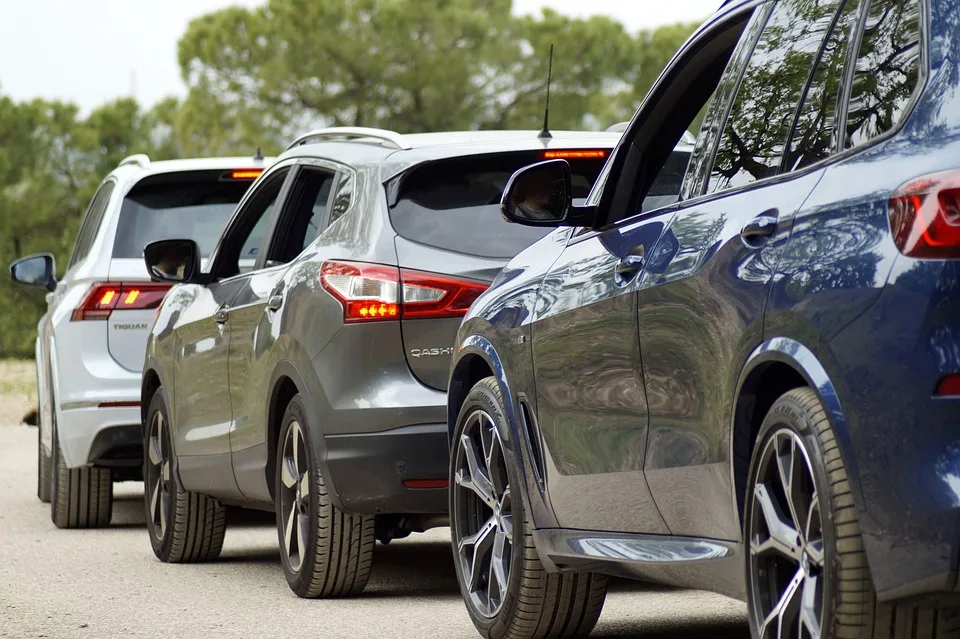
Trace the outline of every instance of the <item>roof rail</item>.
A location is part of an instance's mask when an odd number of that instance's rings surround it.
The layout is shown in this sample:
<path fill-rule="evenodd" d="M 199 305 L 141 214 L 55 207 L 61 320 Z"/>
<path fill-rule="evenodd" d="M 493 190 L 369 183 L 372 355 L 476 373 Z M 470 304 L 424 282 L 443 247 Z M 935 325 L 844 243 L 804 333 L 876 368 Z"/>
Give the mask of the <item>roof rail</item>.
<path fill-rule="evenodd" d="M 135 154 L 122 159 L 118 166 L 131 165 L 136 165 L 142 168 L 147 168 L 150 164 L 150 158 L 145 154 Z"/>
<path fill-rule="evenodd" d="M 612 125 L 606 129 L 606 132 L 624 132 L 629 124 L 629 120 Z"/>
<path fill-rule="evenodd" d="M 407 150 L 413 147 L 404 140 L 403 136 L 396 132 L 382 129 L 362 127 L 331 127 L 311 131 L 298 137 L 285 150 L 289 150 L 296 146 L 308 143 L 310 141 L 328 141 L 354 138 L 361 139 L 366 138 L 390 143 L 398 149 Z"/>

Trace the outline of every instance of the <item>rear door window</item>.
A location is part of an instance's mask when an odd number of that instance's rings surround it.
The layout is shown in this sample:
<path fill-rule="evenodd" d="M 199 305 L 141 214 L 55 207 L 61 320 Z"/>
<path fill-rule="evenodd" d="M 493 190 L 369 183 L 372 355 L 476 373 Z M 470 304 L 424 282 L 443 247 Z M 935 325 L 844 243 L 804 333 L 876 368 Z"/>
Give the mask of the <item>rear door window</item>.
<path fill-rule="evenodd" d="M 253 180 L 236 180 L 224 177 L 224 171 L 208 172 L 197 172 L 164 174 L 145 178 L 132 188 L 123 201 L 113 248 L 113 258 L 141 258 L 146 244 L 163 239 L 190 239 L 198 243 L 202 257 L 208 257 L 240 200 Z"/>
<path fill-rule="evenodd" d="M 94 196 L 82 223 L 74 250 L 69 263 L 68 268 L 86 258 L 98 233 L 105 212 L 115 187 L 115 181 L 109 180 L 100 187 Z"/>
<path fill-rule="evenodd" d="M 859 47 L 846 122 L 846 148 L 854 148 L 893 129 L 902 118 L 920 81 L 921 45 L 920 17 L 921 11 L 919 0 L 871 0 Z"/>
<path fill-rule="evenodd" d="M 510 259 L 554 229 L 531 227 L 508 223 L 500 212 L 500 200 L 507 181 L 516 170 L 543 160 L 542 152 L 532 151 L 465 157 L 436 161 L 414 167 L 398 177 L 396 202 L 390 207 L 390 217 L 393 227 L 400 236 L 414 242 L 462 254 L 498 259 Z M 604 164 L 604 159 L 568 159 L 571 169 L 575 201 L 585 199 Z"/>
<path fill-rule="evenodd" d="M 782 0 L 773 9 L 744 73 L 725 129 L 718 148 L 707 192 L 713 193 L 746 185 L 758 180 L 776 175 L 779 171 L 785 148 L 803 92 L 827 33 L 841 4 L 841 0 Z"/>

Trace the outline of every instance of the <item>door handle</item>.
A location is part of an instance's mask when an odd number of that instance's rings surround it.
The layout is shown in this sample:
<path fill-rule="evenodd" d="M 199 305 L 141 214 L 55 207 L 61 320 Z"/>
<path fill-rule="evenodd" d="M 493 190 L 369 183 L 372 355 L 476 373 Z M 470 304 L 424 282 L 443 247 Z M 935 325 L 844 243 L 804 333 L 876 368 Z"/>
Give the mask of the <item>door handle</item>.
<path fill-rule="evenodd" d="M 214 321 L 219 324 L 225 324 L 228 319 L 227 306 L 220 306 L 215 312 L 213 316 Z"/>
<path fill-rule="evenodd" d="M 772 236 L 776 231 L 778 227 L 778 209 L 771 209 L 762 213 L 745 224 L 742 229 L 740 234 L 742 239 L 749 245 L 753 246 L 760 245 Z"/>
<path fill-rule="evenodd" d="M 619 260 L 614 270 L 614 278 L 617 285 L 622 286 L 630 282 L 645 265 L 644 248 L 642 244 L 633 249 L 625 256 Z"/>
<path fill-rule="evenodd" d="M 266 306 L 267 310 L 271 311 L 275 311 L 279 310 L 283 303 L 283 299 L 282 295 L 276 294 L 270 297 L 267 302 Z"/>

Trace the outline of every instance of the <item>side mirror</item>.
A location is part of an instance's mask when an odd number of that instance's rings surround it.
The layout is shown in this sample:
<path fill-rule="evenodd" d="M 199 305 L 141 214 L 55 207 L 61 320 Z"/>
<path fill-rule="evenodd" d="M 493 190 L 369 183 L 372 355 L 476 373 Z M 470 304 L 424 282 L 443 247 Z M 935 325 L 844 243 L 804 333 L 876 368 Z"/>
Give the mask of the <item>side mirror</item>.
<path fill-rule="evenodd" d="M 195 281 L 199 272 L 200 260 L 199 248 L 195 241 L 187 239 L 166 239 L 150 243 L 144 249 L 144 260 L 149 274 L 152 280 L 178 283 L 191 282 Z"/>
<path fill-rule="evenodd" d="M 566 160 L 559 159 L 540 162 L 519 170 L 512 175 L 506 186 L 501 202 L 501 213 L 508 221 L 529 226 L 539 226 L 554 227 L 576 225 L 585 225 L 589 216 L 590 207 L 574 207 L 572 197 L 573 188 L 570 167 Z"/>
<path fill-rule="evenodd" d="M 56 287 L 55 266 L 55 257 L 49 253 L 43 253 L 28 256 L 14 261 L 10 266 L 11 277 L 14 281 L 24 285 L 43 287 L 50 292 L 54 291 Z"/>

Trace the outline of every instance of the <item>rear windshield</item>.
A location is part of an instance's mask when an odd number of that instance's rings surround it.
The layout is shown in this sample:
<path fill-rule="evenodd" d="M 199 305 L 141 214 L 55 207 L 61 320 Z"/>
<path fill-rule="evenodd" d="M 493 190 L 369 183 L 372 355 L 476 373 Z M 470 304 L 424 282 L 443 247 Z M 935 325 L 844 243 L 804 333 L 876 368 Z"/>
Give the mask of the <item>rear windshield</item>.
<path fill-rule="evenodd" d="M 202 257 L 209 256 L 236 207 L 253 180 L 220 179 L 227 171 L 205 171 L 153 176 L 140 181 L 123 200 L 113 251 L 113 258 L 141 258 L 146 244 L 162 239 L 191 239 L 197 242 Z"/>
<path fill-rule="evenodd" d="M 397 200 L 390 210 L 391 222 L 397 233 L 408 240 L 454 252 L 488 258 L 509 259 L 550 232 L 551 228 L 531 227 L 509 223 L 502 217 L 499 204 L 506 182 L 516 170 L 543 160 L 541 151 L 496 154 L 444 160 L 418 166 L 401 176 Z M 570 160 L 575 200 L 585 198 L 602 168 L 604 160 L 575 160 Z"/>

